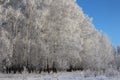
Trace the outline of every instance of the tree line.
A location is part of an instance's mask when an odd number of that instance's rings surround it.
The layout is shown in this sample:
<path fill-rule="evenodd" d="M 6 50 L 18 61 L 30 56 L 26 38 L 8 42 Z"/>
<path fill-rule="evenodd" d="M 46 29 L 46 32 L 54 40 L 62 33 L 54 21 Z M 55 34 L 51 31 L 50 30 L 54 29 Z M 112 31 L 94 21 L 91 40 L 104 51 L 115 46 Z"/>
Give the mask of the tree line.
<path fill-rule="evenodd" d="M 62 0 L 4 0 L 0 2 L 0 71 L 9 73 L 13 72 L 14 73 L 19 72 L 21 73 L 24 69 L 25 66 L 30 74 L 32 72 L 37 72 L 41 73 L 41 71 L 49 72 L 68 71 L 83 70 L 87 69 L 96 70 L 104 70 L 109 67 L 109 65 L 113 62 L 115 57 L 114 56 L 115 50 L 111 43 L 106 34 L 102 34 L 100 31 L 96 30 L 90 19 L 85 15 L 80 7 L 76 4 L 74 0 L 70 0 L 66 1 Z"/>

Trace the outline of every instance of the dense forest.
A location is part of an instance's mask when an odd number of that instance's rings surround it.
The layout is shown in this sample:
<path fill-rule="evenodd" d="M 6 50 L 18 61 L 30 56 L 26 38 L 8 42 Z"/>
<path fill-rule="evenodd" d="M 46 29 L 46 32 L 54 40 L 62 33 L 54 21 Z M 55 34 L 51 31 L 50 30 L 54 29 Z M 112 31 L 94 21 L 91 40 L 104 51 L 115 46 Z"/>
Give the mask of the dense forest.
<path fill-rule="evenodd" d="M 96 29 L 92 23 L 90 18 L 86 15 L 83 13 L 82 8 L 81 8 L 76 4 L 75 0 L 1 0 L 0 3 L 0 72 L 13 73 L 19 72 L 21 73 L 22 72 L 24 67 L 26 67 L 29 73 L 34 72 L 39 72 L 43 71 L 47 72 L 54 71 L 52 72 L 65 71 L 84 70 L 88 69 L 93 70 L 102 70 L 104 71 L 112 65 L 114 68 L 114 65 L 117 69 L 120 65 L 117 65 L 120 60 L 119 56 L 116 56 L 116 51 L 114 47 L 111 43 L 106 34 L 101 33 L 100 31 Z M 120 55 L 120 47 L 118 47 L 118 52 Z"/>

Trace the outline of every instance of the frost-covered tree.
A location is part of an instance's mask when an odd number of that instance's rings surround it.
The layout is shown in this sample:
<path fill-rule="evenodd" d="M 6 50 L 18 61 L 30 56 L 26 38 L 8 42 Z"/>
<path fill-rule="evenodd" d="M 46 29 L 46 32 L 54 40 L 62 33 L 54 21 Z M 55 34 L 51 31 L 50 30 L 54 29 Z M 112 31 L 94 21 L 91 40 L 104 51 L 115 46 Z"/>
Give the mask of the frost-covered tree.
<path fill-rule="evenodd" d="M 118 70 L 120 70 L 120 55 L 116 55 L 115 58 L 112 63 L 113 63 L 113 66 Z"/>
<path fill-rule="evenodd" d="M 118 46 L 117 49 L 117 53 L 119 56 L 120 52 L 120 46 Z"/>
<path fill-rule="evenodd" d="M 86 69 L 88 68 L 98 70 L 96 69 L 101 69 L 106 68 L 113 58 L 113 48 L 106 35 L 101 34 L 98 30 L 96 30 L 94 26 L 90 20 L 83 12 L 81 8 L 77 5 L 76 6 L 75 0 L 66 0 L 68 1 L 62 0 L 4 0 L 0 2 L 0 56 L 0 65 L 1 69 L 11 70 L 13 70 L 16 74 L 16 71 L 22 72 L 24 66 L 28 69 L 29 73 L 34 71 L 38 72 L 45 71 L 60 71 L 73 70 Z"/>
<path fill-rule="evenodd" d="M 82 29 L 82 34 L 83 42 L 83 46 L 82 44 L 83 49 L 81 53 L 80 54 L 81 58 L 82 56 L 82 64 L 81 64 L 84 68 L 88 69 L 89 68 L 94 70 L 98 70 L 107 68 L 109 63 L 111 63 L 111 62 L 114 58 L 114 48 L 110 42 L 108 38 L 105 34 L 101 34 L 98 30 L 95 29 L 93 25 L 92 25 L 90 20 L 87 18 L 83 21 L 85 22 L 81 22 L 84 23 L 80 25 L 84 27 L 80 28 Z"/>

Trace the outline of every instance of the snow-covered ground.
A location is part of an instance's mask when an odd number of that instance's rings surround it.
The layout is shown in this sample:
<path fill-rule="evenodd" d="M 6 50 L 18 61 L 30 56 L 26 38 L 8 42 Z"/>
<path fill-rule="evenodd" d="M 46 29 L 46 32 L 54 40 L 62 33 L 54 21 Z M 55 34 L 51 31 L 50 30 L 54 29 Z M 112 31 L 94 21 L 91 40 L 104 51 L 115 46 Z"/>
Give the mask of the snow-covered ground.
<path fill-rule="evenodd" d="M 7 75 L 9 74 L 0 74 L 0 80 L 120 80 L 120 77 L 111 77 L 101 76 L 103 75 L 95 77 L 93 76 L 86 77 L 82 74 L 84 73 L 78 72 L 74 72 L 70 73 L 66 72 L 67 73 L 60 73 L 54 74 L 56 73 L 51 74 L 47 74 L 45 73 L 37 75 L 39 74 L 14 74 L 16 75 L 11 74 Z"/>

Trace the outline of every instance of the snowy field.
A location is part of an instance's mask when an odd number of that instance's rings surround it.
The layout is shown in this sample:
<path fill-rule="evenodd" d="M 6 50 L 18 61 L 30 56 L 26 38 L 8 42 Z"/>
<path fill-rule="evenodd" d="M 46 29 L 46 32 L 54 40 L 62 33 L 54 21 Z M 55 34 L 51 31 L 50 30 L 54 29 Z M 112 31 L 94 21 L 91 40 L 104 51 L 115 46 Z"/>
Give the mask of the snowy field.
<path fill-rule="evenodd" d="M 9 74 L 1 74 L 0 76 L 0 80 L 120 80 L 120 77 L 113 77 L 115 78 L 111 77 L 107 77 L 100 75 L 102 76 L 93 77 L 91 76 L 87 77 L 83 76 L 83 73 L 78 72 L 74 72 L 70 73 L 66 72 L 68 73 L 60 73 L 54 74 L 56 73 L 52 74 L 47 74 L 45 73 L 37 75 L 39 74 L 14 74 L 16 75 L 11 74 L 7 75 Z"/>

